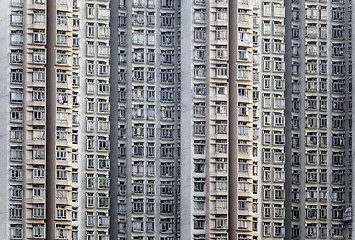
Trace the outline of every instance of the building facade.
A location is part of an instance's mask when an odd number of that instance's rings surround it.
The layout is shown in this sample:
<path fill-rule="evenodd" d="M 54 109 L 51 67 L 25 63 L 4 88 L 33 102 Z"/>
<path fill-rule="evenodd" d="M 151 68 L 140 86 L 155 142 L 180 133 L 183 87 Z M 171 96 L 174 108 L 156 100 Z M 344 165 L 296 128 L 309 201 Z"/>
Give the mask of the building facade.
<path fill-rule="evenodd" d="M 6 220 L 0 227 L 0 239 L 174 240 L 179 239 L 245 240 L 270 239 L 352 239 L 351 213 L 352 106 L 351 1 L 333 0 L 196 0 L 192 1 L 170 0 L 30 0 L 8 0 L 0 10 L 1 44 L 6 47 L 0 53 L 2 75 L 0 83 L 0 146 L 2 167 L 0 177 L 5 186 L 0 191 L 3 202 L 0 206 L 0 216 Z"/>
<path fill-rule="evenodd" d="M 110 37 L 109 20 L 110 16 L 109 1 L 68 1 L 64 0 L 52 1 L 39 0 L 29 1 L 13 0 L 5 2 L 4 21 L 4 31 L 10 33 L 1 40 L 7 50 L 3 52 L 5 70 L 2 82 L 5 92 L 1 102 L 4 107 L 2 146 L 3 160 L 7 173 L 3 175 L 6 183 L 4 194 L 7 203 L 5 231 L 1 231 L 3 239 L 108 239 L 109 221 L 109 106 L 109 41 Z"/>
<path fill-rule="evenodd" d="M 338 238 L 351 239 L 351 222 L 348 217 L 348 212 L 351 205 L 351 168 L 352 164 L 351 141 L 351 94 L 352 90 L 351 71 L 351 19 L 350 15 L 351 1 L 293 1 L 288 3 L 288 21 L 290 29 L 287 37 L 288 49 L 286 53 L 288 58 L 287 77 L 289 116 L 287 123 L 290 142 L 286 147 L 287 158 L 291 161 L 287 164 L 290 180 L 287 185 L 289 191 L 287 202 L 289 216 L 286 220 L 288 239 L 304 239 L 315 238 L 334 239 Z"/>

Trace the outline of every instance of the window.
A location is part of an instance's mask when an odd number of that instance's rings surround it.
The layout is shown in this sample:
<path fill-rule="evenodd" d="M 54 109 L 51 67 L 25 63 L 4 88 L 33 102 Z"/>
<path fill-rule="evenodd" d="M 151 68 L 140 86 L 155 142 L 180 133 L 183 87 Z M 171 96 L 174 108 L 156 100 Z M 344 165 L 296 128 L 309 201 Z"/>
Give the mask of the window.
<path fill-rule="evenodd" d="M 98 145 L 98 149 L 96 150 L 101 151 L 108 151 L 110 147 L 108 137 L 100 136 L 98 136 L 98 140 L 97 141 Z"/>
<path fill-rule="evenodd" d="M 44 224 L 32 224 L 32 237 L 35 238 L 42 238 L 46 237 L 44 236 L 45 231 Z"/>
<path fill-rule="evenodd" d="M 249 35 L 251 34 L 249 34 L 247 29 L 245 28 L 243 28 L 239 27 L 238 30 L 238 38 L 239 42 L 248 42 L 249 40 Z"/>
<path fill-rule="evenodd" d="M 161 157 L 164 158 L 173 158 L 174 156 L 174 144 L 161 144 Z"/>
<path fill-rule="evenodd" d="M 32 217 L 35 218 L 43 219 L 45 216 L 45 211 L 44 204 L 33 204 L 32 207 Z"/>
<path fill-rule="evenodd" d="M 153 26 L 151 27 L 155 26 L 155 13 L 153 12 L 148 12 L 147 16 L 147 20 L 148 26 Z M 148 41 L 148 44 L 154 44 L 155 40 L 151 41 Z"/>
<path fill-rule="evenodd" d="M 172 102 L 174 99 L 174 89 L 169 87 L 170 88 L 161 88 L 161 101 L 166 102 Z"/>
<path fill-rule="evenodd" d="M 11 83 L 16 84 L 22 84 L 23 80 L 23 70 L 21 69 L 11 69 L 10 78 Z"/>
<path fill-rule="evenodd" d="M 174 227 L 174 219 L 172 218 L 169 218 L 165 219 L 161 219 L 161 232 L 164 233 L 173 233 Z"/>
<path fill-rule="evenodd" d="M 227 140 L 219 139 L 216 140 L 215 151 L 217 153 L 227 153 Z"/>
<path fill-rule="evenodd" d="M 143 176 L 144 174 L 144 166 L 143 162 L 139 161 L 134 161 L 132 167 L 132 174 L 135 175 L 139 175 Z"/>
<path fill-rule="evenodd" d="M 240 230 L 244 230 L 248 229 L 248 223 L 249 223 L 247 219 L 246 220 L 246 216 L 238 216 L 238 229 Z"/>
<path fill-rule="evenodd" d="M 307 224 L 306 225 L 306 236 L 309 237 L 317 237 L 317 224 L 313 223 L 309 223 Z"/>
<path fill-rule="evenodd" d="M 239 177 L 238 180 L 238 192 L 248 192 L 249 190 L 249 183 L 248 183 L 246 178 Z"/>
<path fill-rule="evenodd" d="M 174 27 L 174 14 L 172 13 L 161 13 L 161 27 Z"/>
<path fill-rule="evenodd" d="M 109 188 L 109 184 L 110 182 L 108 176 L 106 175 L 99 174 L 98 177 L 98 189 L 107 189 Z"/>
<path fill-rule="evenodd" d="M 32 101 L 45 101 L 45 92 L 44 88 L 35 87 L 34 89 L 33 87 L 32 97 Z"/>
<path fill-rule="evenodd" d="M 45 191 L 44 186 L 43 184 L 35 184 L 33 185 L 32 194 L 32 198 L 35 199 L 43 199 L 45 195 Z"/>
<path fill-rule="evenodd" d="M 57 180 L 67 180 L 67 175 L 68 171 L 64 168 L 66 167 L 61 166 L 57 166 L 56 177 Z"/>
<path fill-rule="evenodd" d="M 203 140 L 194 140 L 194 154 L 204 154 L 205 150 L 205 141 Z"/>
<path fill-rule="evenodd" d="M 248 153 L 249 149 L 248 142 L 243 140 L 239 140 L 238 143 L 238 152 L 241 153 Z"/>
<path fill-rule="evenodd" d="M 97 10 L 97 18 L 101 20 L 102 18 L 102 20 L 109 19 L 110 15 L 110 11 L 108 7 L 109 6 L 104 5 L 100 5 L 102 4 L 98 5 Z"/>
<path fill-rule="evenodd" d="M 11 108 L 10 113 L 10 121 L 13 122 L 22 122 L 23 118 L 23 108 Z"/>
<path fill-rule="evenodd" d="M 67 140 L 68 132 L 67 132 L 65 127 L 57 127 L 56 138 L 58 140 Z"/>
<path fill-rule="evenodd" d="M 216 64 L 215 72 L 215 76 L 218 77 L 227 77 L 228 75 L 228 69 L 226 64 Z"/>
<path fill-rule="evenodd" d="M 106 118 L 98 118 L 97 122 L 98 126 L 98 132 L 108 132 L 109 130 L 110 125 L 108 119 Z M 73 115 L 74 117 L 74 114 Z"/>
<path fill-rule="evenodd" d="M 285 136 L 283 132 L 279 131 L 275 131 L 273 132 L 274 136 L 274 144 L 280 145 L 278 144 L 284 144 L 285 142 Z"/>
<path fill-rule="evenodd" d="M 336 25 L 338 26 L 332 26 L 332 38 L 335 39 L 342 39 L 344 38 L 344 34 L 345 30 L 343 25 L 338 25 L 340 26 Z"/>
<path fill-rule="evenodd" d="M 194 178 L 194 191 L 197 192 L 204 192 L 205 182 L 205 178 Z"/>
<path fill-rule="evenodd" d="M 227 134 L 227 121 L 223 120 L 218 120 L 217 122 L 216 120 L 215 133 L 218 134 Z"/>
<path fill-rule="evenodd" d="M 227 229 L 227 216 L 225 215 L 216 215 L 215 226 L 218 229 Z"/>
<path fill-rule="evenodd" d="M 44 179 L 45 177 L 45 170 L 44 165 L 34 165 L 32 171 L 32 178 L 35 179 Z"/>
<path fill-rule="evenodd" d="M 10 141 L 15 142 L 22 142 L 23 136 L 23 128 L 21 127 L 11 127 L 10 130 Z"/>
<path fill-rule="evenodd" d="M 206 28 L 201 27 L 198 27 L 194 28 L 194 37 L 195 41 L 199 42 L 200 41 L 205 41 L 206 39 Z"/>
<path fill-rule="evenodd" d="M 216 11 L 216 21 L 226 21 L 227 19 L 227 9 L 225 8 L 217 8 Z"/>
<path fill-rule="evenodd" d="M 174 120 L 174 107 L 172 106 L 162 106 L 161 109 L 161 119 L 163 120 L 167 120 L 171 121 Z"/>
<path fill-rule="evenodd" d="M 247 136 L 249 133 L 248 134 L 249 128 L 247 125 L 247 122 L 238 121 L 238 135 L 245 136 Z"/>
<path fill-rule="evenodd" d="M 174 64 L 174 51 L 170 50 L 162 50 L 161 53 L 162 60 L 162 64 L 165 64 L 170 65 Z"/>
<path fill-rule="evenodd" d="M 119 157 L 126 157 L 126 149 L 125 144 L 119 144 L 118 151 L 119 153 Z"/>
<path fill-rule="evenodd" d="M 143 148 L 144 143 L 142 142 L 134 142 L 132 148 L 133 148 L 132 151 L 132 156 L 136 157 L 143 156 L 144 154 L 144 146 Z"/>
<path fill-rule="evenodd" d="M 198 117 L 201 116 L 205 116 L 205 110 L 206 112 L 205 103 L 203 102 L 199 103 L 194 103 L 194 116 Z"/>
<path fill-rule="evenodd" d="M 193 219 L 194 223 L 194 229 L 198 229 L 202 230 L 204 229 L 205 221 L 205 217 L 203 216 L 195 216 L 194 221 Z"/>
<path fill-rule="evenodd" d="M 160 184 L 161 188 L 160 186 L 161 194 L 163 196 L 173 196 L 174 190 L 173 183 L 175 182 L 171 181 L 161 181 Z"/>
<path fill-rule="evenodd" d="M 161 138 L 166 139 L 173 139 L 174 127 L 174 125 L 161 125 L 160 132 L 161 130 Z"/>
<path fill-rule="evenodd" d="M 17 50 L 11 50 L 10 59 L 10 63 L 13 64 L 22 64 L 23 62 L 23 50 L 15 49 Z"/>
<path fill-rule="evenodd" d="M 246 85 L 243 85 L 239 84 L 238 87 L 238 97 L 244 98 L 248 98 L 248 94 L 249 90 L 248 90 Z"/>
<path fill-rule="evenodd" d="M 21 185 L 12 185 L 10 188 L 10 199 L 13 200 L 22 200 L 23 196 L 23 190 Z"/>
<path fill-rule="evenodd" d="M 22 146 L 11 146 L 10 149 L 10 157 L 11 161 L 22 161 L 23 155 Z"/>
<path fill-rule="evenodd" d="M 227 40 L 227 27 L 221 26 L 217 27 L 216 26 L 215 39 L 216 40 Z M 196 35 L 195 36 L 196 38 Z"/>
<path fill-rule="evenodd" d="M 67 239 L 68 237 L 68 229 L 64 228 L 67 226 L 65 225 L 61 225 L 57 224 L 56 227 L 56 239 Z"/>
<path fill-rule="evenodd" d="M 227 114 L 227 102 L 221 101 L 217 101 L 216 104 L 216 114 Z"/>
<path fill-rule="evenodd" d="M 266 200 L 271 199 L 271 187 L 267 185 L 264 185 L 263 188 L 263 198 Z"/>

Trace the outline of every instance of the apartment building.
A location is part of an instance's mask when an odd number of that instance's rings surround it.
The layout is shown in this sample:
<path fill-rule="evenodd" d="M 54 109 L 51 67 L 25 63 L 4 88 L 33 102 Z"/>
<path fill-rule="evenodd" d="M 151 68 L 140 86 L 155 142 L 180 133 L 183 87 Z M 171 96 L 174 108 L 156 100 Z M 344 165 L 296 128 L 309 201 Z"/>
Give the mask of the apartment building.
<path fill-rule="evenodd" d="M 110 200 L 109 196 L 110 182 L 109 176 L 110 166 L 109 152 L 110 148 L 109 134 L 110 130 L 109 116 L 110 112 L 110 105 L 109 101 L 110 89 L 109 81 L 110 77 L 110 30 L 109 26 L 110 18 L 109 0 L 97 0 L 95 1 L 79 1 L 72 5 L 77 6 L 77 12 L 74 12 L 73 21 L 76 25 L 78 46 L 74 46 L 78 49 L 78 52 L 73 54 L 73 67 L 77 69 L 76 75 L 80 84 L 73 94 L 73 101 L 78 100 L 72 105 L 77 106 L 79 118 L 77 132 L 77 136 L 76 148 L 77 158 L 72 161 L 76 163 L 79 182 L 78 183 L 77 219 L 78 239 L 96 239 L 105 240 L 109 238 L 109 208 Z"/>
<path fill-rule="evenodd" d="M 285 26 L 284 22 L 285 10 L 283 1 L 262 1 L 259 6 L 258 10 L 254 14 L 254 25 L 257 26 L 255 34 L 253 56 L 254 60 L 253 75 L 255 84 L 254 86 L 253 99 L 257 106 L 253 113 L 254 117 L 253 136 L 255 140 L 253 147 L 253 172 L 254 176 L 253 187 L 253 194 L 256 194 L 253 200 L 254 207 L 258 209 L 254 214 L 254 220 L 260 220 L 254 223 L 254 229 L 258 234 L 258 239 L 276 239 L 285 237 L 285 227 L 284 223 L 285 211 L 284 203 L 285 199 L 285 174 L 284 170 L 285 160 L 284 152 L 285 136 L 284 130 L 285 124 L 285 98 L 284 94 L 285 88 L 285 64 L 284 60 L 285 48 L 284 36 L 285 34 Z"/>
<path fill-rule="evenodd" d="M 7 34 L 1 34 L 0 42 L 8 50 L 0 52 L 3 76 L 0 82 L 1 123 L 0 147 L 3 154 L 0 178 L 6 187 L 1 189 L 2 200 L 0 216 L 7 221 L 0 226 L 0 238 L 5 239 L 172 240 L 177 239 L 247 240 L 266 239 L 351 239 L 351 128 L 352 61 L 351 46 L 351 1 L 343 0 L 234 0 L 196 0 L 192 1 L 166 0 L 29 0 L 8 0 L 0 11 L 0 26 Z"/>
<path fill-rule="evenodd" d="M 9 34 L 3 34 L 1 42 L 5 47 L 2 54 L 4 73 L 1 83 L 4 93 L 1 101 L 3 108 L 2 129 L 2 145 L 4 172 L 2 181 L 6 186 L 2 195 L 6 204 L 3 219 L 7 219 L 1 232 L 3 239 L 108 239 L 109 217 L 109 131 L 109 43 L 110 36 L 109 21 L 109 1 L 82 1 L 60 0 L 56 1 L 36 0 L 31 1 L 11 0 L 4 3 L 2 29 Z"/>
<path fill-rule="evenodd" d="M 111 11 L 115 14 L 112 29 L 117 36 L 115 49 L 111 49 L 113 56 L 111 78 L 115 79 L 115 84 L 111 84 L 114 97 L 114 112 L 110 114 L 115 121 L 111 123 L 111 131 L 118 131 L 115 145 L 116 149 L 111 157 L 117 159 L 116 168 L 117 172 L 115 181 L 118 188 L 111 198 L 111 215 L 117 215 L 117 220 L 111 223 L 111 232 L 117 235 L 117 239 L 165 239 L 178 239 L 179 205 L 180 124 L 180 106 L 179 102 L 180 84 L 180 21 L 179 1 L 140 1 L 119 1 L 111 6 Z"/>
<path fill-rule="evenodd" d="M 118 239 L 233 239 L 284 238 L 284 188 L 283 147 L 284 141 L 283 124 L 284 94 L 283 25 L 284 9 L 281 1 L 267 2 L 265 12 L 260 2 L 242 1 L 231 3 L 222 0 L 214 1 L 127 1 L 123 1 L 110 5 L 113 13 L 112 30 L 116 37 L 117 48 L 111 48 L 112 97 L 112 108 L 119 111 L 111 112 L 111 134 L 117 136 L 112 143 L 112 158 L 117 159 L 117 173 L 114 181 L 118 188 L 111 198 L 111 215 L 117 215 L 117 220 L 111 222 L 111 232 L 118 235 Z M 264 104 L 258 94 L 264 86 L 261 82 L 262 77 L 270 79 L 266 89 L 269 95 L 268 102 Z M 263 51 L 268 54 L 269 61 L 262 75 L 259 62 L 265 60 L 259 55 Z M 267 140 L 259 134 L 262 124 L 268 127 L 269 135 Z M 264 123 L 259 115 L 263 109 L 268 109 L 269 116 Z M 266 17 L 268 29 L 262 32 L 260 16 Z M 269 213 L 260 218 L 264 204 Z M 268 182 L 267 189 L 257 188 L 264 182 Z M 262 154 L 266 156 L 263 168 L 260 158 Z M 261 41 L 270 42 L 263 50 Z M 264 169 L 268 176 L 263 180 L 261 176 Z M 228 224 L 235 227 L 228 235 Z M 237 23 L 239 28 L 228 28 Z M 227 16 L 236 16 L 235 20 Z M 259 194 L 265 192 L 264 198 Z"/>
<path fill-rule="evenodd" d="M 351 58 L 352 54 L 351 45 L 351 1 L 290 1 L 288 7 L 287 21 L 291 30 L 286 35 L 286 41 L 289 45 L 286 54 L 288 64 L 287 69 L 288 112 L 287 127 L 288 139 L 292 139 L 286 146 L 286 157 L 291 160 L 287 165 L 287 175 L 291 178 L 287 183 L 288 192 L 286 202 L 287 208 L 286 227 L 286 239 L 309 239 L 313 238 L 322 239 L 351 239 L 351 219 L 348 212 L 351 205 L 351 170 L 352 166 L 351 135 L 351 95 L 352 91 L 351 70 Z"/>
<path fill-rule="evenodd" d="M 181 135 L 181 205 L 186 207 L 181 209 L 181 239 L 263 239 L 278 238 L 283 239 L 285 235 L 284 218 L 285 211 L 284 206 L 285 193 L 284 184 L 284 113 L 285 104 L 284 91 L 285 87 L 284 72 L 284 6 L 282 1 L 239 1 L 231 2 L 220 0 L 216 1 L 196 1 L 192 4 L 182 3 L 182 52 L 181 109 L 185 117 L 181 119 L 181 126 L 184 130 Z"/>

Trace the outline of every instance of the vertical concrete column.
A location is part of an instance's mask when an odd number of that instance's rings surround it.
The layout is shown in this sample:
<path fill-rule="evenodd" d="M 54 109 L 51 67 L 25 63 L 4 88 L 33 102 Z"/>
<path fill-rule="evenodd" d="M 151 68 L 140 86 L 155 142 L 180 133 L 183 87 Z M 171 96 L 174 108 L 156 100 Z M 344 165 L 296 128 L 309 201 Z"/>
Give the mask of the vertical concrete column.
<path fill-rule="evenodd" d="M 229 128 L 228 131 L 229 140 L 228 147 L 228 234 L 228 240 L 237 240 L 237 233 L 238 220 L 237 216 L 238 206 L 238 198 L 237 194 L 238 190 L 238 162 L 237 153 L 238 137 L 237 135 L 238 119 L 237 88 L 237 83 L 236 83 L 238 74 L 237 63 L 237 52 L 238 48 L 237 44 L 238 38 L 238 29 L 237 25 L 238 21 L 238 0 L 229 0 L 229 27 L 229 37 L 228 41 L 229 49 L 229 64 L 228 105 L 229 110 L 228 123 Z"/>
<path fill-rule="evenodd" d="M 110 209 L 109 213 L 110 217 L 110 240 L 118 240 L 118 172 L 118 11 L 119 1 L 111 1 L 110 6 L 110 147 L 110 175 L 109 173 L 110 181 Z"/>
<path fill-rule="evenodd" d="M 345 203 L 344 210 L 351 206 L 350 198 L 351 192 L 351 169 L 350 171 L 351 163 L 351 157 L 350 150 L 351 152 L 349 141 L 349 137 L 351 134 L 351 130 L 350 126 L 355 126 L 348 123 L 351 119 L 350 114 L 352 109 L 350 109 L 350 92 L 348 87 L 346 87 L 345 94 L 345 102 L 344 106 L 345 116 L 345 161 L 345 174 L 344 178 L 345 182 Z M 352 28 L 347 20 L 347 19 L 351 18 L 349 11 L 345 11 L 344 14 L 346 22 L 344 22 L 345 26 L 345 33 L 344 31 L 345 41 L 345 55 L 344 57 L 345 63 L 349 63 L 351 61 L 350 52 L 346 50 L 347 49 L 351 49 L 350 45 L 351 39 L 351 32 L 348 30 Z M 349 86 L 351 79 L 350 71 L 351 64 L 345 64 L 345 86 Z M 344 234 L 343 232 L 344 237 L 348 237 L 351 226 L 351 222 L 344 222 Z M 345 1 L 344 3 L 345 9 L 351 9 L 351 1 Z M 330 6 L 328 11 L 331 10 Z"/>
<path fill-rule="evenodd" d="M 179 239 L 178 225 L 178 221 L 179 215 L 178 217 L 179 208 L 178 204 L 179 198 L 179 186 L 178 186 L 180 175 L 179 177 L 179 172 L 178 167 L 181 157 L 178 153 L 178 148 L 179 140 L 178 133 L 179 121 L 180 123 L 178 109 L 179 105 L 181 105 L 179 101 L 174 101 L 174 128 L 176 129 L 174 132 L 174 177 L 174 226 L 173 230 L 174 234 L 174 239 Z M 177 54 L 180 48 L 176 40 L 179 36 L 178 32 L 178 28 L 174 28 L 174 35 L 175 43 L 174 52 L 175 58 L 173 62 L 178 63 L 179 58 Z M 177 94 L 178 89 L 181 84 L 178 80 L 178 76 L 179 66 L 175 64 L 174 69 L 175 75 L 174 86 L 174 90 Z M 180 9 L 178 5 L 182 4 L 175 0 L 174 5 L 174 26 L 178 26 L 178 14 Z M 160 35 L 157 34 L 159 38 L 157 42 L 161 45 Z M 181 113 L 181 108 L 180 111 Z"/>
<path fill-rule="evenodd" d="M 193 84 L 192 57 L 193 49 L 193 33 L 192 18 L 193 6 L 192 1 L 181 1 L 181 26 L 185 26 L 181 28 L 181 98 L 181 163 L 181 174 L 180 183 L 181 187 L 180 198 L 181 234 L 180 239 L 191 239 L 193 232 L 193 216 L 192 218 L 193 210 L 193 193 L 194 189 L 193 176 L 193 138 L 192 140 L 193 133 L 192 131 L 193 127 L 192 122 L 193 114 L 193 93 L 192 95 Z"/>
<path fill-rule="evenodd" d="M 205 148 L 206 146 L 205 153 L 205 166 L 206 188 L 207 192 L 205 198 L 206 207 L 205 208 L 205 216 L 206 222 L 205 235 L 208 240 L 212 232 L 210 226 L 213 221 L 211 214 L 214 211 L 211 208 L 211 202 L 212 197 L 210 191 L 212 188 L 213 183 L 211 181 L 211 173 L 210 173 L 212 165 L 211 156 L 211 141 L 210 128 L 212 120 L 210 115 L 212 110 L 211 107 L 211 93 L 210 95 L 211 87 L 211 60 L 210 56 L 211 46 L 210 42 L 212 37 L 211 36 L 211 12 L 210 1 L 206 1 L 206 53 L 206 78 L 205 85 L 206 83 L 205 114 Z"/>
<path fill-rule="evenodd" d="M 292 179 L 286 176 L 292 176 L 292 136 L 291 132 L 292 114 L 292 37 L 291 4 L 291 0 L 286 0 L 285 3 L 285 107 L 285 171 L 285 210 L 285 239 L 292 239 L 292 223 L 291 225 L 292 217 L 291 211 L 292 207 Z"/>
<path fill-rule="evenodd" d="M 27 182 L 27 168 L 29 163 L 27 159 L 28 158 L 28 154 L 26 150 L 27 133 L 29 129 L 28 121 L 30 121 L 27 114 L 28 108 L 28 102 L 32 100 L 28 98 L 28 94 L 26 94 L 28 87 L 28 80 L 27 75 L 29 69 L 28 66 L 29 61 L 27 57 L 28 51 L 27 37 L 28 33 L 27 22 L 27 17 L 28 9 L 27 4 L 23 4 L 23 11 L 24 15 L 23 20 L 23 35 L 23 51 L 24 55 L 23 60 L 23 84 L 22 82 L 23 90 L 23 125 L 22 123 L 23 129 L 23 135 L 22 150 L 23 148 L 22 157 L 22 182 L 23 194 L 22 199 L 23 197 L 22 203 L 23 209 L 25 209 L 26 203 L 26 199 L 31 197 L 27 193 L 29 184 Z M 27 239 L 29 237 L 26 230 L 26 226 L 28 223 L 27 219 L 28 217 L 27 211 L 23 210 L 22 215 L 22 235 L 23 239 Z"/>
<path fill-rule="evenodd" d="M 56 162 L 56 90 L 56 72 L 55 68 L 56 54 L 55 44 L 56 46 L 56 1 L 52 0 L 47 0 L 47 18 L 46 35 L 47 41 L 46 72 L 46 239 L 55 239 L 55 206 Z"/>
<path fill-rule="evenodd" d="M 352 190 L 352 235 L 354 238 L 355 234 L 355 222 L 354 218 L 355 214 L 355 206 L 354 208 L 355 202 L 355 191 L 353 188 Z M 352 155 L 350 161 L 352 161 L 352 183 L 355 183 L 355 166 L 354 162 L 355 150 L 355 145 L 353 142 L 352 145 Z M 352 89 L 353 89 L 355 89 L 355 62 L 355 55 L 353 52 L 352 54 L 352 63 L 353 61 L 352 68 Z M 354 139 L 355 133 L 355 118 L 353 115 L 352 118 L 352 135 Z M 352 17 L 352 26 L 355 26 L 355 13 L 354 9 L 351 13 Z M 355 40 L 355 28 L 352 28 L 351 36 L 353 40 L 354 38 Z M 352 104 L 352 114 L 354 114 L 355 112 L 355 104 Z M 353 90 L 352 93 L 352 99 L 355 99 L 355 91 Z"/>
<path fill-rule="evenodd" d="M 9 220 L 10 194 L 9 174 L 10 158 L 9 144 L 10 134 L 10 129 L 9 125 L 10 119 L 10 82 L 8 78 L 10 74 L 10 64 L 8 60 L 10 53 L 9 42 L 10 44 L 10 34 L 8 34 L 10 30 L 10 1 L 3 1 L 0 10 L 0 15 L 3 19 L 0 23 L 0 27 L 5 33 L 1 35 L 0 42 L 3 47 L 2 51 L 0 53 L 0 58 L 2 62 L 0 69 L 3 74 L 0 79 L 0 102 L 1 106 L 0 111 L 0 129 L 1 133 L 0 138 L 0 151 L 2 155 L 0 173 L 0 180 L 2 184 L 2 188 L 0 190 L 1 201 L 0 210 L 0 218 L 2 219 L 2 223 L 0 226 L 0 239 L 8 239 L 10 235 Z"/>
<path fill-rule="evenodd" d="M 306 30 L 306 22 L 305 1 L 300 1 L 299 6 L 300 11 L 299 22 L 299 49 L 300 53 L 299 64 L 299 74 L 298 78 L 299 82 L 299 131 L 299 155 L 300 159 L 299 172 L 299 198 L 299 222 L 298 220 L 300 230 L 299 235 L 300 239 L 305 238 L 306 234 L 306 224 L 305 226 L 306 212 L 305 208 L 306 196 L 305 181 L 306 175 L 305 171 L 306 167 L 305 161 L 302 159 L 305 159 L 306 133 L 306 119 L 302 116 L 306 116 L 305 109 L 306 104 L 305 95 L 306 88 L 305 79 L 306 68 L 305 67 L 306 61 L 304 56 L 306 56 L 306 48 L 305 44 Z M 292 24 L 289 29 L 292 31 Z M 292 155 L 292 148 L 291 153 Z"/>

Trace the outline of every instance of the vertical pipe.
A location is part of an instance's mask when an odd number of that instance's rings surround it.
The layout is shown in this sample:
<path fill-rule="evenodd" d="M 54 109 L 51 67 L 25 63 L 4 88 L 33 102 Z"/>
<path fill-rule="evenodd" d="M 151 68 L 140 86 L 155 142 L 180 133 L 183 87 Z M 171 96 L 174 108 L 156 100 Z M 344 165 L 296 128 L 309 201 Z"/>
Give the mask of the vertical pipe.
<path fill-rule="evenodd" d="M 55 161 L 56 157 L 56 85 L 56 73 L 55 69 L 56 51 L 55 47 L 56 43 L 56 1 L 52 0 L 47 0 L 47 15 L 46 13 L 47 20 L 46 32 L 47 44 L 46 48 L 47 52 L 46 61 L 46 239 L 55 239 L 55 203 L 56 165 Z"/>
<path fill-rule="evenodd" d="M 228 39 L 229 51 L 229 68 L 228 105 L 229 109 L 228 114 L 229 127 L 228 132 L 229 141 L 228 146 L 228 240 L 237 240 L 237 225 L 238 221 L 237 217 L 238 205 L 238 198 L 237 193 L 238 189 L 237 185 L 238 179 L 237 163 L 238 165 L 237 152 L 238 139 L 237 132 L 237 94 L 237 63 L 237 38 L 238 40 L 237 31 L 237 6 L 238 8 L 237 0 L 229 0 L 229 21 L 228 28 L 229 35 Z"/>

